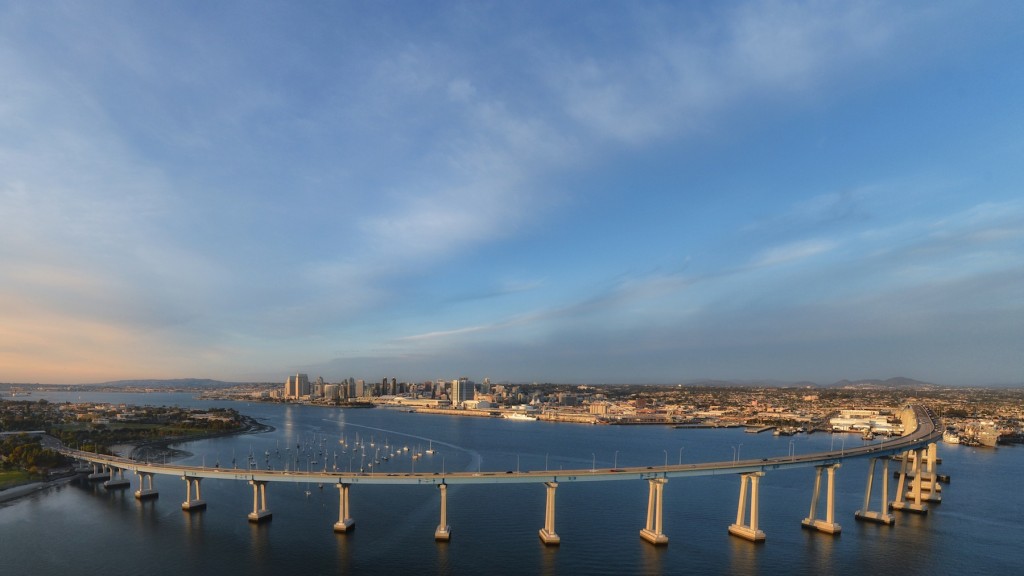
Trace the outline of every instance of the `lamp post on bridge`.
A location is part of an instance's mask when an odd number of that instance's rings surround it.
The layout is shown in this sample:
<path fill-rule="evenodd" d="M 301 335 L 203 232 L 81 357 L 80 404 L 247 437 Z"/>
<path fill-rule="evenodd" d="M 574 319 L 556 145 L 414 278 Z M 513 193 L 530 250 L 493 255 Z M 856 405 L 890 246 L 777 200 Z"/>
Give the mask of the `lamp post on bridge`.
<path fill-rule="evenodd" d="M 667 449 L 663 449 L 663 451 L 665 455 L 665 460 L 664 467 L 667 468 L 668 466 L 668 454 Z"/>
<path fill-rule="evenodd" d="M 614 453 L 613 464 L 613 468 L 617 468 L 617 456 L 619 451 L 617 449 Z"/>
<path fill-rule="evenodd" d="M 682 455 L 684 447 L 680 447 L 679 452 L 679 458 L 678 463 L 681 467 L 682 459 Z"/>
<path fill-rule="evenodd" d="M 789 455 L 791 459 L 791 460 L 795 460 L 795 443 L 794 445 L 795 440 L 791 439 L 789 441 Z"/>
<path fill-rule="evenodd" d="M 591 472 L 595 472 L 596 470 L 596 453 L 592 453 L 592 465 Z"/>

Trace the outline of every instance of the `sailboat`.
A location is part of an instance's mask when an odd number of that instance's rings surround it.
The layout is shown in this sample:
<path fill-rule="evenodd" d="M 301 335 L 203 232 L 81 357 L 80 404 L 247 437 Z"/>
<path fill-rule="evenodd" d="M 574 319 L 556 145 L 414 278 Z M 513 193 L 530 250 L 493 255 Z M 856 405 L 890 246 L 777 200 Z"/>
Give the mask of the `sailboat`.
<path fill-rule="evenodd" d="M 435 453 L 436 452 L 432 447 L 432 441 L 428 441 L 430 442 L 428 449 L 427 448 L 426 453 L 431 455 Z"/>
<path fill-rule="evenodd" d="M 311 491 L 309 488 L 309 484 L 307 481 L 307 486 L 305 492 L 305 494 L 307 498 L 311 495 Z M 307 473 L 308 475 L 311 471 L 311 466 L 308 460 L 307 462 Z"/>

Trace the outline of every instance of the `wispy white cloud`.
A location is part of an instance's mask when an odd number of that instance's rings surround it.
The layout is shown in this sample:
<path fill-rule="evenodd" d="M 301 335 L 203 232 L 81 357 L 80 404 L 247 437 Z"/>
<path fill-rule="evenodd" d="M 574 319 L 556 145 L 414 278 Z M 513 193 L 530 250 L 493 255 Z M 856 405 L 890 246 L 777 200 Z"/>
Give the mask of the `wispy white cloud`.
<path fill-rule="evenodd" d="M 811 239 L 774 247 L 763 251 L 755 257 L 753 265 L 759 267 L 775 266 L 809 258 L 834 250 L 837 245 L 834 241 L 819 239 Z"/>
<path fill-rule="evenodd" d="M 586 130 L 608 138 L 636 144 L 710 129 L 720 115 L 742 99 L 757 98 L 771 99 L 819 90 L 828 79 L 848 67 L 879 60 L 887 53 L 910 14 L 894 12 L 882 4 L 858 4 L 828 3 L 801 5 L 778 3 L 756 3 L 720 6 L 713 22 L 691 13 L 667 14 L 659 8 L 636 6 L 624 17 L 634 25 L 640 50 L 598 58 L 584 54 L 556 51 L 555 63 L 547 70 L 552 92 L 561 96 L 568 114 Z"/>

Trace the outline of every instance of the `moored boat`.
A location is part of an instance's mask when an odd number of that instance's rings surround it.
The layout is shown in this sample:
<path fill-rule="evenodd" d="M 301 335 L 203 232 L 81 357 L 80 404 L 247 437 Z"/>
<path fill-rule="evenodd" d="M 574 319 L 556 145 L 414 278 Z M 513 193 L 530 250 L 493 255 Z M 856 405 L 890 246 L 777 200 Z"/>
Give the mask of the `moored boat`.
<path fill-rule="evenodd" d="M 511 420 L 524 421 L 534 421 L 538 419 L 534 416 L 531 416 L 524 413 L 518 412 L 511 412 L 503 414 L 503 418 Z"/>

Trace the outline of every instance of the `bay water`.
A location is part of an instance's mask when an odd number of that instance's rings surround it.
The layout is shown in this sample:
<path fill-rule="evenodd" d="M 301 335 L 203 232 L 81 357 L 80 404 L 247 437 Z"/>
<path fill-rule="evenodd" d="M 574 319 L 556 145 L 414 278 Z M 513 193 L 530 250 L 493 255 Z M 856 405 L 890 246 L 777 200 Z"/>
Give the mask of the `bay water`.
<path fill-rule="evenodd" d="M 182 512 L 186 483 L 172 476 L 157 476 L 158 499 L 139 502 L 129 490 L 107 490 L 99 484 L 78 481 L 0 505 L 0 552 L 4 574 L 149 575 L 264 574 L 839 574 L 862 575 L 900 570 L 908 574 L 1024 574 L 1022 541 L 1024 448 L 1011 446 L 994 449 L 939 444 L 940 472 L 952 478 L 926 516 L 898 512 L 894 527 L 855 522 L 852 514 L 862 505 L 868 460 L 846 460 L 836 475 L 836 515 L 843 532 L 836 537 L 802 529 L 799 522 L 808 515 L 814 479 L 813 468 L 768 473 L 761 481 L 760 527 L 768 535 L 765 544 L 754 544 L 728 535 L 727 526 L 735 520 L 740 480 L 734 475 L 669 480 L 664 492 L 664 530 L 671 542 L 655 548 L 638 537 L 646 521 L 648 484 L 641 480 L 558 484 L 555 523 L 562 546 L 545 547 L 536 534 L 544 524 L 545 489 L 542 484 L 451 485 L 447 490 L 451 542 L 437 544 L 432 537 L 439 520 L 440 497 L 436 487 L 353 485 L 349 497 L 355 530 L 336 535 L 331 528 L 338 517 L 338 491 L 330 485 L 271 483 L 267 500 L 274 519 L 256 526 L 245 520 L 252 506 L 252 487 L 240 481 L 205 480 L 202 485 L 206 511 Z M 740 429 L 678 429 L 660 426 L 600 426 L 419 414 L 386 409 L 342 409 L 310 406 L 199 400 L 183 393 L 153 394 L 55 392 L 34 394 L 35 399 L 233 408 L 274 428 L 273 432 L 206 439 L 175 446 L 191 453 L 182 464 L 245 468 L 251 453 L 260 467 L 357 470 L 379 454 L 389 456 L 375 470 L 392 473 L 456 471 L 495 472 L 626 467 L 755 458 L 820 451 L 863 442 L 856 436 L 817 434 L 788 437 L 745 433 Z M 358 438 L 366 452 L 351 451 Z"/>

